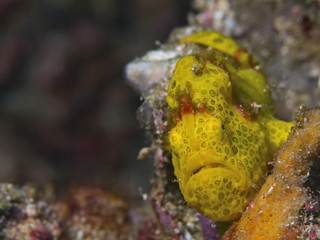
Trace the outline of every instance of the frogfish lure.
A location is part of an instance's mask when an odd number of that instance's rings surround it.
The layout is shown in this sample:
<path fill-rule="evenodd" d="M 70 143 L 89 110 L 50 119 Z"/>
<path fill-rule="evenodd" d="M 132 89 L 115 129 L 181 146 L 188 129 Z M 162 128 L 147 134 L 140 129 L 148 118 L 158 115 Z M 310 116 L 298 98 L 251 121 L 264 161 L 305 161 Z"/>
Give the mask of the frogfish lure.
<path fill-rule="evenodd" d="M 268 168 L 266 163 L 272 160 L 273 156 L 280 146 L 287 138 L 293 125 L 293 122 L 286 122 L 276 119 L 274 115 L 274 103 L 268 86 L 266 77 L 258 62 L 242 47 L 232 39 L 216 32 L 208 31 L 202 31 L 181 40 L 181 44 L 194 45 L 201 50 L 196 54 L 183 57 L 177 62 L 174 73 L 168 88 L 167 101 L 169 108 L 169 121 L 168 148 L 171 152 L 175 175 L 179 181 L 179 186 L 186 202 L 191 206 L 197 209 L 200 213 L 214 221 L 228 221 L 237 219 L 265 180 Z"/>

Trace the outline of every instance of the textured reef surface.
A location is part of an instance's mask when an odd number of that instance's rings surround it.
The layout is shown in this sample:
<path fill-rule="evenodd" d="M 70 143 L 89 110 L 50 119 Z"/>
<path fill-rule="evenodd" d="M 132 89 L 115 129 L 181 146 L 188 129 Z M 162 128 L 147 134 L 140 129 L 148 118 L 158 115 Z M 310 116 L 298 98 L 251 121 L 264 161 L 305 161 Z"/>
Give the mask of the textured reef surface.
<path fill-rule="evenodd" d="M 0 239 L 21 240 L 50 240 L 61 239 L 65 240 L 82 239 L 123 239 L 136 238 L 135 234 L 138 230 L 131 229 L 132 225 L 129 216 L 129 212 L 128 203 L 114 194 L 93 186 L 72 187 L 64 197 L 59 199 L 55 196 L 55 192 L 52 186 L 45 186 L 42 188 L 37 188 L 31 185 L 20 186 L 12 184 L 0 184 Z"/>

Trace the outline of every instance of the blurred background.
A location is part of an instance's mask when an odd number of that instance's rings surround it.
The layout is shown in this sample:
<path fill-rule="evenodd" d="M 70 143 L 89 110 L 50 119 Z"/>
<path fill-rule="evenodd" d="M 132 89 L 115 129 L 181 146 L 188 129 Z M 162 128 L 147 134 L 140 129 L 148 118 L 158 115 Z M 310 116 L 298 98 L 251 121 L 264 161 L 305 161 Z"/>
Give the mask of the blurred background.
<path fill-rule="evenodd" d="M 140 104 L 139 96 L 126 82 L 124 76 L 124 65 L 136 57 L 142 56 L 147 50 L 156 48 L 155 41 L 164 42 L 174 27 L 185 25 L 190 5 L 190 0 L 76 0 L 30 0 L 26 1 L 12 0 L 0 0 L 0 182 L 30 183 L 42 184 L 53 181 L 59 190 L 72 184 L 94 184 L 121 193 L 125 192 L 128 197 L 138 196 L 138 187 L 148 192 L 149 180 L 152 174 L 153 163 L 151 158 L 141 161 L 135 160 L 140 148 L 149 146 L 150 142 L 139 127 L 135 112 Z"/>

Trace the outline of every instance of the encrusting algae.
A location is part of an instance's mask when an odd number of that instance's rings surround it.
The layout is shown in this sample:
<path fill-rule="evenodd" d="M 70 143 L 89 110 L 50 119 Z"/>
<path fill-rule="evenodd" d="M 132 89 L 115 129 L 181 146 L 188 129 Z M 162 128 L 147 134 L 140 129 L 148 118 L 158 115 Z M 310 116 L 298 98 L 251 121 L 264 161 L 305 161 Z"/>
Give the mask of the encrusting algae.
<path fill-rule="evenodd" d="M 219 33 L 207 31 L 197 33 L 182 40 L 181 43 L 198 45 L 201 49 L 199 54 L 191 56 L 185 56 L 178 61 L 168 89 L 167 101 L 170 115 L 169 150 L 171 151 L 175 174 L 178 180 L 180 189 L 188 205 L 195 207 L 200 213 L 214 221 L 228 221 L 237 219 L 265 181 L 268 169 L 267 164 L 288 136 L 293 123 L 280 121 L 274 117 L 274 104 L 267 83 L 267 79 L 257 61 L 242 47 L 233 40 Z"/>

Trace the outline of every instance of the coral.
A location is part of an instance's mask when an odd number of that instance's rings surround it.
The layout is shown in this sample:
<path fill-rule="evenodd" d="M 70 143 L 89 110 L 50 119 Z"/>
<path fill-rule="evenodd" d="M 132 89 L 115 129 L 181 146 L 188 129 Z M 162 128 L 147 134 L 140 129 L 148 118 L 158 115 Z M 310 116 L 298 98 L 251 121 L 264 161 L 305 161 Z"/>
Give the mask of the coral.
<path fill-rule="evenodd" d="M 187 41 L 209 46 L 211 50 L 206 50 L 199 55 L 183 57 L 177 64 L 169 86 L 167 100 L 172 123 L 169 135 L 169 148 L 172 153 L 172 160 L 181 191 L 188 204 L 213 221 L 226 221 L 233 220 L 239 217 L 242 211 L 253 197 L 264 181 L 267 171 L 267 162 L 271 160 L 273 155 L 288 136 L 292 123 L 287 123 L 276 119 L 273 115 L 273 103 L 270 93 L 267 89 L 267 81 L 257 63 L 249 54 L 232 40 L 218 33 L 206 31 L 198 33 L 185 39 L 181 42 Z M 245 58 L 236 58 L 240 52 L 244 54 Z"/>
<path fill-rule="evenodd" d="M 41 195 L 33 186 L 29 185 L 21 187 L 11 184 L 0 184 L 0 239 L 4 239 L 19 240 L 23 239 L 28 240 L 53 240 L 61 237 L 61 229 L 58 223 L 58 219 L 54 215 L 52 209 L 47 201 L 49 200 L 51 194 L 48 186 L 45 194 Z"/>
<path fill-rule="evenodd" d="M 56 208 L 63 227 L 65 231 L 64 232 L 66 239 L 126 239 L 130 238 L 130 222 L 128 214 L 128 205 L 125 201 L 114 195 L 96 187 L 86 187 L 82 186 L 80 187 L 74 187 L 70 189 L 65 201 L 61 201 Z"/>
<path fill-rule="evenodd" d="M 300 210 L 304 207 L 308 197 L 307 190 L 304 184 L 310 170 L 310 166 L 313 161 L 317 160 L 320 152 L 320 126 L 319 122 L 320 116 L 320 110 L 315 109 L 308 111 L 303 110 L 298 114 L 297 122 L 289 139 L 281 148 L 277 154 L 275 166 L 273 174 L 269 176 L 259 192 L 247 210 L 236 224 L 228 230 L 223 239 L 270 239 L 306 239 L 306 235 L 303 236 L 305 229 L 300 216 Z"/>
<path fill-rule="evenodd" d="M 66 240 L 77 239 L 134 239 L 138 233 L 139 226 L 134 227 L 131 221 L 131 217 L 135 217 L 138 213 L 133 211 L 129 217 L 129 204 L 114 194 L 105 191 L 97 187 L 80 186 L 71 188 L 67 196 L 63 199 L 57 199 L 54 194 L 53 186 L 49 184 L 42 188 L 36 188 L 31 185 L 26 185 L 21 187 L 11 184 L 0 184 L 0 239 L 9 240 L 53 240 L 62 239 Z M 150 217 L 150 210 L 147 214 L 140 216 L 141 221 L 135 221 L 139 223 L 146 220 L 144 216 Z"/>

